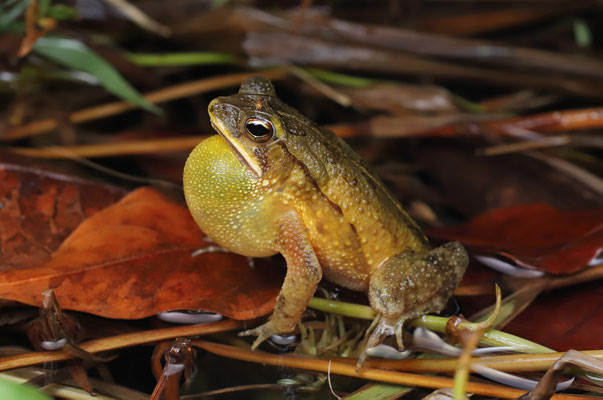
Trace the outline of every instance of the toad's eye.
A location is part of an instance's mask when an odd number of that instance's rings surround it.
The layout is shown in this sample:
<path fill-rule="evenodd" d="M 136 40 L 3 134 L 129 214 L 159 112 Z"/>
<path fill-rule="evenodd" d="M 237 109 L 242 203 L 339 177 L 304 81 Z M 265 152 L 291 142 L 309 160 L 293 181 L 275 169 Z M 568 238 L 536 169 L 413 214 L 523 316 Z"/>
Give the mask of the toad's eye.
<path fill-rule="evenodd" d="M 268 140 L 272 137 L 274 131 L 274 127 L 270 121 L 264 119 L 254 118 L 250 118 L 245 121 L 245 126 L 246 132 L 250 135 L 252 139 L 258 142 L 264 142 Z"/>

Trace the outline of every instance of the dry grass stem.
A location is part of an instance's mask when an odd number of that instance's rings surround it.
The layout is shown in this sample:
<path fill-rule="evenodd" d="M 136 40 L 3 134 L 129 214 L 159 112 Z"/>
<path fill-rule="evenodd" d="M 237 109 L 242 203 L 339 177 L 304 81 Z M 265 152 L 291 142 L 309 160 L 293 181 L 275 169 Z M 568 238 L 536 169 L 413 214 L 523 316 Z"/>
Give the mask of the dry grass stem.
<path fill-rule="evenodd" d="M 266 353 L 259 351 L 246 350 L 235 347 L 204 341 L 198 340 L 192 342 L 196 346 L 218 355 L 256 363 L 295 368 L 327 373 L 329 369 L 329 359 L 317 359 L 291 355 L 286 356 Z M 453 380 L 447 377 L 429 376 L 364 367 L 356 373 L 355 363 L 345 363 L 338 361 L 331 361 L 330 373 L 335 374 L 409 386 L 433 388 L 452 388 L 454 384 Z M 467 392 L 501 398 L 515 398 L 523 395 L 527 391 L 491 384 L 486 384 L 474 382 L 467 382 Z M 574 395 L 559 394 L 552 397 L 553 400 L 584 400 L 589 397 Z"/>
<path fill-rule="evenodd" d="M 239 85 L 241 81 L 259 73 L 272 80 L 283 79 L 287 72 L 279 68 L 248 73 L 238 73 L 207 78 L 175 85 L 147 93 L 143 97 L 153 104 L 157 104 L 213 90 Z M 69 121 L 74 124 L 86 122 L 118 114 L 137 108 L 133 103 L 122 101 L 117 101 L 72 112 L 69 116 Z M 53 131 L 58 125 L 58 120 L 53 118 L 48 118 L 7 130 L 0 136 L 0 140 L 12 140 Z"/>
<path fill-rule="evenodd" d="M 81 344 L 81 348 L 91 353 L 95 353 L 155 342 L 178 337 L 186 337 L 210 334 L 243 328 L 243 322 L 234 320 L 226 320 L 219 322 L 201 325 L 182 326 L 150 330 L 119 335 L 107 338 L 91 340 Z M 2 371 L 49 362 L 67 360 L 75 357 L 65 351 L 60 350 L 56 351 L 33 352 L 0 358 L 0 371 Z"/>
<path fill-rule="evenodd" d="M 40 148 L 11 148 L 10 150 L 18 154 L 38 158 L 71 158 L 75 157 L 88 158 L 144 154 L 154 154 L 168 152 L 185 151 L 189 151 L 207 136 L 190 136 L 188 137 L 183 137 L 160 139 L 138 140 L 134 141 L 86 145 L 66 146 L 56 146 Z"/>

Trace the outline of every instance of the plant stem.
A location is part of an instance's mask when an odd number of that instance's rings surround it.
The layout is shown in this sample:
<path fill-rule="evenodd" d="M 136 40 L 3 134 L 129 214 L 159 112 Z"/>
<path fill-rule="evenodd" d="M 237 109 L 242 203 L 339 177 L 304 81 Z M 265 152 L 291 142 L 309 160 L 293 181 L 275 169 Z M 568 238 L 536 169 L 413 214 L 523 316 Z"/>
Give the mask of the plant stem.
<path fill-rule="evenodd" d="M 157 104 L 221 88 L 238 85 L 244 80 L 253 75 L 261 74 L 272 80 L 283 79 L 287 73 L 284 69 L 260 70 L 259 71 L 216 76 L 188 82 L 167 87 L 146 93 L 143 97 L 152 104 Z M 126 101 L 116 101 L 75 111 L 69 114 L 69 122 L 76 124 L 90 121 L 122 113 L 136 108 L 138 106 Z M 54 118 L 46 118 L 24 125 L 8 129 L 4 133 L 1 140 L 12 140 L 44 133 L 51 131 L 58 126 L 58 120 Z"/>
<path fill-rule="evenodd" d="M 371 320 L 375 318 L 376 314 L 372 308 L 368 306 L 353 303 L 343 302 L 325 299 L 323 298 L 314 297 L 310 300 L 309 307 L 310 307 L 320 311 L 337 314 L 348 317 Z"/>
<path fill-rule="evenodd" d="M 130 61 L 140 66 L 147 67 L 181 66 L 200 65 L 229 64 L 235 63 L 235 58 L 232 54 L 219 52 L 183 52 L 179 53 L 164 53 L 160 54 L 142 53 L 124 53 L 125 57 Z"/>
<path fill-rule="evenodd" d="M 511 346 L 517 349 L 518 352 L 533 353 L 553 353 L 554 350 L 522 338 L 497 330 L 489 330 L 484 335 L 480 341 L 481 344 L 492 346 Z M 375 318 L 376 314 L 371 308 L 367 306 L 318 298 L 312 298 L 309 304 L 310 307 L 321 311 L 334 313 L 349 317 L 371 320 Z M 422 327 L 440 333 L 446 333 L 446 325 L 449 318 L 433 316 L 425 316 L 408 321 L 408 323 L 417 327 Z M 471 326 L 472 322 L 461 322 L 460 327 Z"/>
<path fill-rule="evenodd" d="M 194 336 L 222 332 L 232 330 L 241 329 L 244 325 L 242 321 L 230 320 L 225 320 L 219 322 L 200 325 L 181 326 L 137 332 L 119 335 L 107 338 L 91 340 L 81 344 L 81 348 L 90 353 L 95 353 L 112 350 L 143 344 L 153 343 L 158 341 L 180 337 Z M 0 371 L 2 371 L 54 361 L 60 361 L 75 358 L 73 355 L 62 350 L 54 351 L 33 352 L 0 358 Z"/>
<path fill-rule="evenodd" d="M 257 351 L 245 350 L 234 347 L 201 340 L 195 340 L 193 345 L 215 354 L 240 360 L 283 367 L 289 367 L 327 373 L 330 369 L 330 373 L 335 374 L 397 384 L 416 387 L 439 388 L 453 388 L 453 380 L 449 378 L 406 373 L 363 367 L 357 373 L 354 364 L 328 360 L 289 355 L 284 356 Z M 501 398 L 515 398 L 522 395 L 527 391 L 491 384 L 486 384 L 474 382 L 467 382 L 467 392 Z M 558 394 L 551 397 L 552 400 L 586 400 L 585 396 Z"/>

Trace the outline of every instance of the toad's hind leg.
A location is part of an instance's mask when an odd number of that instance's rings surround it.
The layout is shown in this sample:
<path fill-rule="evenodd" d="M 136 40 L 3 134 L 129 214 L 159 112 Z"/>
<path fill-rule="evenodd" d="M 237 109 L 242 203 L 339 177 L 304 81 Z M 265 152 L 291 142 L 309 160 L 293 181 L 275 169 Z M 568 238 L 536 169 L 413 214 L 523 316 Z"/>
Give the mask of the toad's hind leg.
<path fill-rule="evenodd" d="M 440 312 L 445 306 L 447 301 L 460 281 L 468 264 L 468 256 L 462 245 L 457 242 L 451 242 L 425 253 L 404 252 L 389 259 L 374 272 L 371 276 L 369 287 L 369 298 L 372 308 L 377 312 L 379 321 L 367 342 L 365 349 L 374 346 L 385 336 L 395 334 L 398 346 L 404 348 L 402 339 L 403 325 L 405 321 L 431 312 Z"/>

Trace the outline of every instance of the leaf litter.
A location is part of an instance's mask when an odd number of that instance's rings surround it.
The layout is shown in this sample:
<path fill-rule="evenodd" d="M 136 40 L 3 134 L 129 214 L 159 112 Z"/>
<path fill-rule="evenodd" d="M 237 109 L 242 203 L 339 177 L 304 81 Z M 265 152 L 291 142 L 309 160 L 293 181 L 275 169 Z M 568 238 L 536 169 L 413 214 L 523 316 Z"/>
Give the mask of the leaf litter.
<path fill-rule="evenodd" d="M 156 152 L 158 164 L 181 163 L 194 140 L 157 141 L 151 149 L 142 150 L 145 134 L 163 126 L 201 136 L 211 133 L 204 109 L 208 100 L 236 86 L 253 65 L 296 64 L 268 71 L 291 102 L 311 117 L 347 138 L 376 165 L 419 150 L 412 169 L 403 170 L 422 184 L 406 185 L 402 196 L 435 227 L 432 236 L 461 238 L 476 257 L 487 253 L 515 262 L 515 273 L 526 266 L 539 269 L 539 278 L 520 278 L 488 273 L 481 282 L 499 281 L 506 290 L 502 320 L 509 331 L 557 349 L 599 347 L 597 324 L 600 294 L 596 282 L 584 283 L 587 276 L 595 277 L 601 244 L 597 170 L 596 139 L 600 126 L 601 61 L 584 47 L 596 42 L 585 41 L 590 20 L 582 20 L 580 41 L 557 40 L 554 45 L 542 46 L 543 37 L 568 37 L 563 29 L 547 30 L 551 20 L 573 28 L 561 16 L 590 10 L 587 2 L 559 2 L 547 9 L 475 5 L 475 10 L 449 14 L 431 8 L 411 25 L 395 5 L 358 13 L 357 5 L 345 11 L 334 5 L 331 15 L 305 1 L 299 10 L 216 4 L 213 12 L 189 4 L 185 14 L 177 2 L 168 9 L 149 1 L 127 17 L 147 28 L 146 44 L 122 41 L 119 35 L 94 36 L 70 11 L 59 16 L 59 4 L 43 1 L 36 23 L 52 17 L 65 40 L 81 42 L 79 56 L 58 57 L 40 64 L 33 55 L 19 61 L 37 74 L 28 75 L 15 67 L 2 79 L 20 76 L 7 93 L 11 106 L 4 112 L 0 138 L 15 151 L 41 157 L 65 157 L 52 149 L 74 143 L 69 156 L 106 157 L 99 161 L 144 172 L 144 160 L 135 154 Z M 118 201 L 126 191 L 48 170 L 14 165 L 0 152 L 2 204 L 0 211 L 2 271 L 0 278 L 0 298 L 40 306 L 43 290 L 52 288 L 68 318 L 83 319 L 75 310 L 113 318 L 138 319 L 174 309 L 200 309 L 248 320 L 270 313 L 282 276 L 277 261 L 259 261 L 252 270 L 244 258 L 222 253 L 191 254 L 209 245 L 179 201 L 170 200 L 149 188 L 136 189 Z M 108 67 L 127 80 L 117 95 L 127 96 L 129 70 L 116 61 L 120 54 L 141 54 L 154 79 L 135 81 L 148 102 L 163 103 L 164 117 L 141 113 L 129 102 L 112 102 L 110 96 L 81 82 L 72 88 L 40 79 L 45 68 L 81 69 L 86 65 L 101 65 L 105 70 L 83 68 L 99 82 Z M 346 333 L 359 323 L 351 319 L 326 319 L 309 312 L 308 334 L 329 358 L 345 346 Z M 229 357 L 327 372 L 320 360 L 255 353 L 199 339 L 191 345 Z M 357 374 L 338 361 L 331 364 L 330 373 L 433 388 L 453 385 L 441 377 L 389 375 L 377 366 Z M 451 153 L 464 146 L 478 160 L 482 148 L 501 149 L 515 144 L 514 159 L 536 158 L 541 164 L 513 163 L 505 155 L 492 158 L 500 169 L 446 163 Z M 99 338 L 80 346 L 91 353 L 108 349 L 106 343 L 123 343 L 114 348 L 177 337 L 192 332 L 176 328 L 144 332 L 141 342 L 130 336 Z M 466 388 L 482 395 L 513 398 L 524 393 L 505 386 L 480 384 L 471 379 Z M 21 36 L 17 22 L 27 6 L 16 0 L 0 20 L 0 28 Z M 172 48 L 219 50 L 219 72 L 201 57 L 197 64 Z M 63 359 L 72 357 L 60 350 L 0 360 L 0 365 Z M 553 133 L 581 139 L 559 142 L 556 154 L 541 146 L 536 154 L 528 146 Z M 31 98 L 45 91 L 51 92 L 50 119 L 40 119 Z M 44 31 L 34 31 L 30 12 L 29 45 L 42 46 L 57 40 Z M 198 332 L 219 332 L 243 327 L 228 320 L 209 324 Z M 549 373 L 529 398 L 548 398 L 553 384 Z M 56 100 L 74 93 L 94 101 L 73 108 Z M 101 23 L 127 36 L 115 13 L 106 12 Z M 119 134 L 136 128 L 143 133 L 138 142 L 124 143 Z M 322 378 L 313 382 L 300 377 L 296 389 L 325 388 Z M 403 389 L 394 392 L 418 398 L 426 392 Z M 103 46 L 118 55 L 99 62 Z M 176 399 L 178 382 L 173 379 L 166 394 Z M 392 167 L 393 176 L 383 176 L 387 182 L 405 182 Z M 514 359 L 509 370 L 527 368 L 527 364 Z M 518 177 L 499 181 L 499 170 Z M 168 55 L 164 66 L 152 52 Z M 221 339 L 233 344 L 236 338 L 223 333 Z M 353 387 L 336 388 L 337 393 L 353 392 Z M 442 227 L 475 218 L 460 227 Z M 472 297 L 481 308 L 490 301 Z M 5 323 L 16 323 L 23 318 L 11 317 Z M 550 309 L 559 310 L 559 317 L 550 316 Z M 431 32 L 416 30 L 409 25 L 421 26 Z M 468 273 L 480 275 L 475 264 Z M 476 37 L 453 37 L 450 32 Z M 446 146 L 448 153 L 433 151 Z M 394 18 L 403 23 L 387 24 Z"/>

